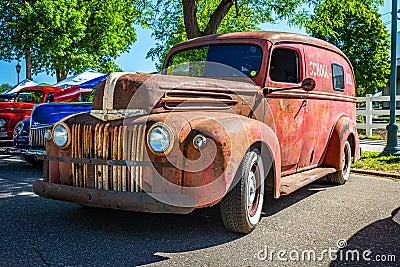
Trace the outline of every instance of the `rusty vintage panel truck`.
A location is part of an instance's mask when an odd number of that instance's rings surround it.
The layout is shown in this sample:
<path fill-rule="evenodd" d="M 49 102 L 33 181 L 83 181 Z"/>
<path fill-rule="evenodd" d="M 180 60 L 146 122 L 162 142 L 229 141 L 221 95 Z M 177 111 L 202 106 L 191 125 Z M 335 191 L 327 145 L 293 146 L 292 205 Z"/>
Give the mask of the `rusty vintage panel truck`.
<path fill-rule="evenodd" d="M 34 181 L 34 191 L 41 196 L 88 206 L 159 213 L 189 213 L 195 209 L 219 204 L 223 223 L 229 231 L 250 233 L 260 220 L 264 201 L 264 194 L 268 191 L 278 198 L 322 177 L 336 184 L 343 184 L 348 180 L 351 161 L 359 159 L 359 145 L 355 122 L 355 83 L 353 70 L 347 57 L 337 48 L 326 42 L 303 35 L 271 32 L 252 32 L 208 36 L 187 41 L 174 46 L 166 57 L 163 73 L 154 75 L 141 73 L 114 73 L 97 87 L 91 112 L 78 114 L 65 118 L 46 133 L 46 151 L 43 180 Z"/>

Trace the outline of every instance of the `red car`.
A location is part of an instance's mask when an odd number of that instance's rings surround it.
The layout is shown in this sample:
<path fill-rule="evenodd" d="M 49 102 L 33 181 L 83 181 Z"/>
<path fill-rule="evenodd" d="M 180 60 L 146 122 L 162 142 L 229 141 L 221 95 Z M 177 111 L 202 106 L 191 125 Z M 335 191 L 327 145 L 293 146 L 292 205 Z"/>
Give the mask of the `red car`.
<path fill-rule="evenodd" d="M 0 139 L 12 139 L 13 135 L 13 130 L 17 123 L 23 120 L 29 119 L 33 108 L 36 104 L 50 102 L 78 102 L 83 101 L 85 97 L 90 93 L 91 89 L 82 89 L 76 86 L 67 89 L 63 88 L 48 86 L 35 86 L 31 87 L 27 87 L 20 90 L 15 97 L 14 102 L 0 102 Z"/>
<path fill-rule="evenodd" d="M 71 87 L 59 92 L 52 93 L 50 97 L 48 102 L 85 102 L 87 98 L 92 90 L 92 88 L 81 88 L 78 86 L 73 86 Z"/>

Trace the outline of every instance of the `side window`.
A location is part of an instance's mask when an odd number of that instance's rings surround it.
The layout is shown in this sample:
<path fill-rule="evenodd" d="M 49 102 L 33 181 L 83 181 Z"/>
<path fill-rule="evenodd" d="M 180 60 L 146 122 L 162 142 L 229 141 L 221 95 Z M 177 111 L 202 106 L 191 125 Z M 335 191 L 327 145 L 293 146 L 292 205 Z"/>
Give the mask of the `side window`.
<path fill-rule="evenodd" d="M 47 103 L 54 102 L 54 98 L 53 93 L 52 94 L 51 92 L 47 94 L 45 102 Z"/>
<path fill-rule="evenodd" d="M 334 63 L 332 63 L 332 70 L 333 86 L 334 90 L 339 91 L 344 91 L 345 88 L 344 83 L 344 70 L 342 66 L 338 64 Z"/>
<path fill-rule="evenodd" d="M 300 78 L 299 57 L 296 51 L 294 50 L 283 48 L 278 48 L 273 50 L 271 58 L 270 68 L 269 75 L 271 80 L 277 82 L 296 83 L 300 83 Z"/>

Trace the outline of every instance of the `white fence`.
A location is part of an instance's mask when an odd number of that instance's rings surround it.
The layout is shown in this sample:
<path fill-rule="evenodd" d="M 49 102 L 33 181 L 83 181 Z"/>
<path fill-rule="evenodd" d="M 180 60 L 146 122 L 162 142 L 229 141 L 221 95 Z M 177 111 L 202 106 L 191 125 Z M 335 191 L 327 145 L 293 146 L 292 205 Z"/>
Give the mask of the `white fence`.
<path fill-rule="evenodd" d="M 366 97 L 357 97 L 357 103 L 366 102 L 366 108 L 357 108 L 356 115 L 361 115 L 366 116 L 365 123 L 357 123 L 357 129 L 366 129 L 366 135 L 372 135 L 372 129 L 386 129 L 388 122 L 385 123 L 381 122 L 373 123 L 373 118 L 377 115 L 381 115 L 390 116 L 390 110 L 375 109 L 373 103 L 374 102 L 379 102 L 390 101 L 390 97 L 386 96 L 372 97 L 373 96 L 367 93 Z M 400 110 L 396 110 L 396 116 L 400 116 Z M 396 96 L 396 101 L 400 101 L 400 96 Z M 383 105 L 378 105 L 381 106 Z"/>

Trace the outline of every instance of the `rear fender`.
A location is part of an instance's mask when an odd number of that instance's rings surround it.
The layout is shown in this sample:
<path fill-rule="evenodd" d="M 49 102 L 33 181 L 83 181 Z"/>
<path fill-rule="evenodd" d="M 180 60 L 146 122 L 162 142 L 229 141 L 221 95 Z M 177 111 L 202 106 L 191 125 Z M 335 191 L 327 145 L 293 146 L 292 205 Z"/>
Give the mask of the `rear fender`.
<path fill-rule="evenodd" d="M 323 165 L 327 167 L 333 167 L 338 170 L 340 170 L 342 165 L 342 159 L 341 152 L 343 151 L 344 147 L 346 141 L 349 140 L 352 148 L 352 154 L 355 162 L 360 158 L 360 152 L 358 138 L 357 130 L 354 122 L 350 118 L 346 117 L 341 117 L 337 122 L 334 128 L 327 148 L 326 153 L 324 160 Z"/>

